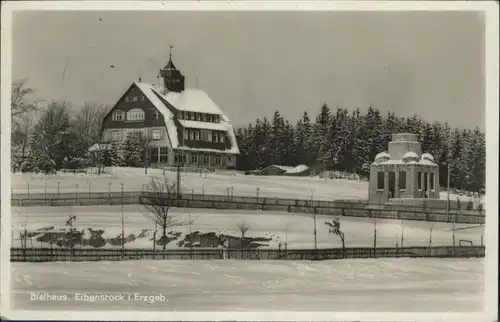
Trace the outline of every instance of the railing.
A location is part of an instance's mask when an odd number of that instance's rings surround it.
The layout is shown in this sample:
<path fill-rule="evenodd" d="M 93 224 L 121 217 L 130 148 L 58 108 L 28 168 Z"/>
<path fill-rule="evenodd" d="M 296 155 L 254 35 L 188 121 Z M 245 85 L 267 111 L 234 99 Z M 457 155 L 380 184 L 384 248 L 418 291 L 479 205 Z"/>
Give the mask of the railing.
<path fill-rule="evenodd" d="M 458 247 L 434 246 L 435 247 L 373 248 L 362 248 L 304 249 L 291 250 L 261 249 L 192 249 L 179 249 L 166 251 L 147 249 L 87 249 L 11 248 L 11 262 L 17 262 L 21 261 L 32 262 L 61 261 L 106 261 L 152 259 L 167 259 L 182 260 L 186 259 L 197 260 L 241 259 L 248 260 L 322 260 L 366 258 L 422 257 L 451 257 L 464 258 L 485 256 L 485 246 L 462 246 Z"/>
<path fill-rule="evenodd" d="M 485 213 L 470 211 L 453 211 L 448 213 L 444 210 L 428 208 L 398 205 L 376 205 L 368 204 L 365 200 L 353 201 L 333 201 L 277 198 L 195 194 L 190 194 L 182 194 L 179 200 L 174 200 L 179 207 L 196 208 L 249 210 L 276 211 L 282 211 L 292 213 L 310 213 L 328 215 L 355 217 L 362 217 L 443 222 L 449 222 L 473 224 L 485 224 Z M 82 206 L 99 205 L 118 205 L 147 204 L 152 202 L 148 199 L 149 191 L 126 191 L 122 192 L 65 193 L 55 194 L 31 194 L 29 198 L 23 198 L 24 195 L 14 195 L 10 205 L 19 207 L 34 206 L 63 206 L 78 205 Z"/>

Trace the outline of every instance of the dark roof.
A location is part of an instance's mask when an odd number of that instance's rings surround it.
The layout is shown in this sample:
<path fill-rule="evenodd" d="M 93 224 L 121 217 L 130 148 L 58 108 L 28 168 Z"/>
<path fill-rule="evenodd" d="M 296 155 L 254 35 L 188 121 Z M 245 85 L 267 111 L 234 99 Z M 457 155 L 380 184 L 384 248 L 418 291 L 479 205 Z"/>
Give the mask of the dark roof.
<path fill-rule="evenodd" d="M 177 69 L 170 58 L 167 64 L 163 69 L 170 69 L 177 70 Z"/>

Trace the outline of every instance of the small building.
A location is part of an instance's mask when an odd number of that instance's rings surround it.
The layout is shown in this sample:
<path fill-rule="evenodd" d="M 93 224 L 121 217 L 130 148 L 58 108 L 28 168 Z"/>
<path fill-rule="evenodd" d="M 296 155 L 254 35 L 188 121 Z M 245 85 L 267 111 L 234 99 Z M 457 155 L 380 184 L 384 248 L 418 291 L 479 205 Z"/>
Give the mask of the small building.
<path fill-rule="evenodd" d="M 308 176 L 310 172 L 310 168 L 305 165 L 300 165 L 295 167 L 278 165 L 271 165 L 259 170 L 249 171 L 248 170 L 247 174 L 259 175 L 292 176 Z"/>
<path fill-rule="evenodd" d="M 146 139 L 147 143 L 148 159 L 151 166 L 158 167 L 181 165 L 187 167 L 217 169 L 234 169 L 239 151 L 233 127 L 229 119 L 224 113 L 210 98 L 205 92 L 199 89 L 188 89 L 184 88 L 185 78 L 174 64 L 171 53 L 169 60 L 165 67 L 161 69 L 158 79 L 162 84 L 153 85 L 140 81 L 134 82 L 126 88 L 113 107 L 103 120 L 102 125 L 101 143 L 122 142 L 133 136 Z"/>
<path fill-rule="evenodd" d="M 370 167 L 369 190 L 369 203 L 385 203 L 392 199 L 425 199 L 439 199 L 440 192 L 439 177 L 439 168 L 431 154 L 421 152 L 421 144 L 418 140 L 417 135 L 406 133 L 392 134 L 392 140 L 388 146 L 388 152 L 382 152 L 378 154 Z"/>

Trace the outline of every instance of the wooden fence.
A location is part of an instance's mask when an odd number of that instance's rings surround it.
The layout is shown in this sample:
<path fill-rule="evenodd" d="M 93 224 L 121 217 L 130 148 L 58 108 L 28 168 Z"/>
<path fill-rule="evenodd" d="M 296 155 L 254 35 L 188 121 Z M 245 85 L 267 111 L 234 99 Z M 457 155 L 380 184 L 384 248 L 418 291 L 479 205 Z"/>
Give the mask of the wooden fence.
<path fill-rule="evenodd" d="M 106 249 L 70 249 L 30 248 L 11 248 L 11 262 L 18 262 L 76 261 L 107 261 L 152 259 L 199 260 L 237 259 L 252 260 L 322 260 L 366 258 L 422 257 L 436 257 L 440 258 L 449 257 L 465 258 L 485 256 L 485 246 L 459 246 L 455 247 L 435 246 L 434 247 L 374 248 L 346 248 L 320 249 L 316 250 L 310 249 L 285 250 L 267 249 L 230 249 L 226 250 L 216 249 L 187 249 L 167 250 L 164 254 L 162 250 L 142 249 L 126 249 L 122 250 Z"/>
<path fill-rule="evenodd" d="M 178 207 L 220 209 L 250 210 L 273 211 L 282 211 L 292 213 L 308 213 L 339 216 L 381 218 L 390 219 L 461 223 L 472 224 L 485 224 L 485 213 L 464 210 L 460 211 L 453 211 L 448 213 L 444 210 L 432 208 L 425 208 L 416 206 L 383 204 L 379 205 L 368 204 L 367 200 L 345 201 L 347 200 L 335 201 L 276 198 L 262 198 L 242 196 L 237 196 L 190 194 L 182 194 L 177 203 Z M 23 198 L 18 195 L 11 199 L 11 205 L 20 207 L 35 206 L 64 206 L 77 205 L 81 206 L 102 205 L 119 205 L 146 204 L 150 203 L 147 192 L 124 191 L 122 192 L 67 193 L 44 195 L 46 194 L 33 194 L 28 198 Z"/>

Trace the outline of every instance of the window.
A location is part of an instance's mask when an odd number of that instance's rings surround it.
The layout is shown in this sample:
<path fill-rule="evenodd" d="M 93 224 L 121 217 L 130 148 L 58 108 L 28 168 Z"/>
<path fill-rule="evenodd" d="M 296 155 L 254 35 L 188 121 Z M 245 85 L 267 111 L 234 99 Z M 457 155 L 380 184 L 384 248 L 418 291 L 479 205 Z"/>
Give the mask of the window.
<path fill-rule="evenodd" d="M 140 97 L 140 101 L 144 101 L 145 99 L 145 98 L 142 94 Z"/>
<path fill-rule="evenodd" d="M 424 174 L 423 190 L 426 191 L 427 191 L 429 187 L 428 186 L 428 174 L 426 171 Z"/>
<path fill-rule="evenodd" d="M 119 138 L 119 133 L 118 131 L 115 131 L 111 132 L 111 140 L 113 141 L 117 141 Z"/>
<path fill-rule="evenodd" d="M 418 190 L 422 190 L 422 172 L 417 172 L 418 188 Z"/>
<path fill-rule="evenodd" d="M 201 121 L 201 114 L 199 113 L 195 113 L 195 117 L 196 121 Z"/>
<path fill-rule="evenodd" d="M 218 142 L 218 133 L 216 132 L 212 132 L 212 141 L 214 142 Z"/>
<path fill-rule="evenodd" d="M 188 112 L 189 118 L 189 120 L 194 120 L 194 113 L 192 112 Z"/>
<path fill-rule="evenodd" d="M 145 118 L 145 114 L 143 110 L 141 109 L 133 109 L 127 112 L 127 121 L 143 121 Z"/>
<path fill-rule="evenodd" d="M 198 162 L 198 155 L 194 154 L 192 154 L 191 157 L 191 163 L 193 164 L 197 164 Z"/>
<path fill-rule="evenodd" d="M 153 130 L 152 133 L 152 139 L 155 140 L 160 140 L 161 138 L 161 131 L 159 130 Z"/>
<path fill-rule="evenodd" d="M 176 154 L 175 157 L 175 163 L 178 163 L 176 164 L 183 162 L 181 163 L 186 163 L 186 156 L 185 154 L 181 155 L 180 154 Z"/>
<path fill-rule="evenodd" d="M 434 173 L 430 172 L 432 173 L 429 173 L 430 179 L 430 188 L 433 192 L 435 189 L 435 185 L 434 178 L 435 180 Z"/>
<path fill-rule="evenodd" d="M 216 157 L 215 155 L 215 163 L 216 165 L 220 165 L 221 163 L 221 156 L 217 155 Z"/>
<path fill-rule="evenodd" d="M 150 158 L 150 162 L 153 163 L 158 163 L 159 159 L 159 153 L 158 148 L 154 147 L 156 148 L 152 148 L 148 149 L 151 151 L 149 152 Z"/>
<path fill-rule="evenodd" d="M 168 161 L 168 148 L 166 147 L 160 147 L 160 152 L 159 157 L 160 161 L 158 162 L 163 163 L 167 163 Z"/>
<path fill-rule="evenodd" d="M 187 131 L 189 132 L 189 140 L 193 140 L 194 138 L 194 132 L 191 130 Z"/>
<path fill-rule="evenodd" d="M 207 122 L 207 114 L 202 114 L 202 120 L 205 122 Z"/>
<path fill-rule="evenodd" d="M 113 111 L 112 120 L 115 121 L 124 121 L 125 119 L 125 113 L 122 111 L 118 110 L 114 112 Z"/>
<path fill-rule="evenodd" d="M 220 138 L 220 143 L 224 143 L 224 134 L 222 133 L 221 132 L 220 136 L 219 140 Z"/>
<path fill-rule="evenodd" d="M 399 174 L 399 189 L 401 190 L 405 190 L 406 188 L 406 172 L 404 171 L 400 171 Z"/>
<path fill-rule="evenodd" d="M 203 164 L 208 165 L 209 163 L 209 155 L 204 155 L 203 158 Z"/>
<path fill-rule="evenodd" d="M 208 142 L 211 142 L 212 136 L 212 132 L 210 131 L 202 131 L 201 134 L 201 140 Z"/>
<path fill-rule="evenodd" d="M 140 138 L 138 139 L 142 138 L 143 132 L 141 131 L 131 131 L 127 133 L 127 137 L 130 138 Z"/>
<path fill-rule="evenodd" d="M 218 123 L 219 123 L 220 119 L 220 117 L 221 116 L 217 115 L 215 117 L 215 122 Z"/>
<path fill-rule="evenodd" d="M 382 190 L 384 189 L 384 185 L 385 173 L 383 172 L 378 172 L 377 177 L 377 188 L 378 190 Z"/>
<path fill-rule="evenodd" d="M 159 119 L 159 115 L 158 111 L 154 110 L 156 111 L 153 111 L 152 115 L 152 119 L 154 120 L 158 120 Z"/>
<path fill-rule="evenodd" d="M 194 135 L 195 133 L 195 140 L 199 140 L 200 139 L 200 135 L 199 131 L 195 131 Z"/>

